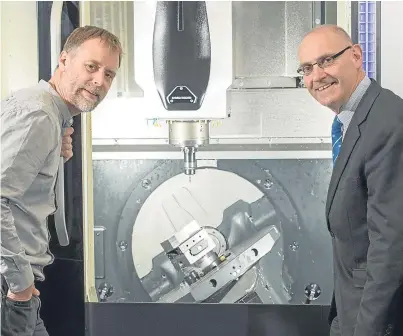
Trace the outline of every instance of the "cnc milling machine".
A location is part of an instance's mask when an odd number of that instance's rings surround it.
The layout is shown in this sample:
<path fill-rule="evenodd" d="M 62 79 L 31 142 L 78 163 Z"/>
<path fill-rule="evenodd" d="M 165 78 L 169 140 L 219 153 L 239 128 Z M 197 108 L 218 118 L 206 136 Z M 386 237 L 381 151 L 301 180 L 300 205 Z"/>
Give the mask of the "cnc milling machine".
<path fill-rule="evenodd" d="M 332 114 L 311 98 L 296 70 L 298 66 L 297 47 L 305 33 L 322 23 L 337 23 L 347 30 L 357 42 L 364 37 L 367 74 L 379 75 L 377 59 L 379 14 L 369 2 L 258 2 L 252 1 L 161 2 L 153 1 L 108 1 L 56 2 L 38 12 L 38 23 L 45 12 L 50 18 L 49 47 L 39 38 L 39 64 L 45 57 L 55 59 L 65 38 L 75 25 L 98 25 L 118 35 L 124 48 L 123 64 L 105 101 L 94 111 L 75 120 L 75 158 L 65 166 L 66 190 L 66 221 L 71 244 L 67 247 L 52 247 L 63 257 L 68 256 L 67 249 L 75 249 L 83 222 L 84 275 L 87 335 L 145 335 L 168 334 L 264 336 L 269 335 L 322 335 L 327 333 L 327 311 L 333 291 L 331 246 L 323 210 L 332 168 L 329 132 Z M 72 214 L 81 201 L 83 206 L 79 229 L 69 230 Z M 80 21 L 67 23 L 63 18 L 74 12 Z M 82 191 L 69 195 L 71 186 L 82 183 Z M 368 30 L 360 29 L 363 22 Z"/>

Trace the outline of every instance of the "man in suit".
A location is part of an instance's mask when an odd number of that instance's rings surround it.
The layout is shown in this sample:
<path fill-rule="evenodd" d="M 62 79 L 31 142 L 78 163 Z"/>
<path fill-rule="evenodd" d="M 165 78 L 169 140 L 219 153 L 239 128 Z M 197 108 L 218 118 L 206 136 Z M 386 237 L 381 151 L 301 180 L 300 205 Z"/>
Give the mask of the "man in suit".
<path fill-rule="evenodd" d="M 331 336 L 366 336 L 403 335 L 403 330 L 397 328 L 396 321 L 403 318 L 402 284 L 403 280 L 403 100 L 392 92 L 383 88 L 374 80 L 368 78 L 362 67 L 362 51 L 359 45 L 353 44 L 347 33 L 337 26 L 326 25 L 315 29 L 305 36 L 299 48 L 300 66 L 298 70 L 304 77 L 304 82 L 311 95 L 320 103 L 335 113 L 332 129 L 332 145 L 334 166 L 328 193 L 326 208 L 326 220 L 332 238 L 334 271 L 334 293 L 329 321 L 331 325 Z"/>

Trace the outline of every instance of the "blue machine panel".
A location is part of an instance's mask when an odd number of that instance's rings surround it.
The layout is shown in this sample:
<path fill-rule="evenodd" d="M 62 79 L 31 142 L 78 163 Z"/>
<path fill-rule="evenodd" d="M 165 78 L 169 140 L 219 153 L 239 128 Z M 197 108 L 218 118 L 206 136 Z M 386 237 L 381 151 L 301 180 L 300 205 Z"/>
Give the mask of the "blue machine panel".
<path fill-rule="evenodd" d="M 367 74 L 371 78 L 376 79 L 376 11 L 376 1 L 359 1 L 358 20 L 359 27 L 358 32 L 358 41 L 363 51 L 363 67 Z"/>

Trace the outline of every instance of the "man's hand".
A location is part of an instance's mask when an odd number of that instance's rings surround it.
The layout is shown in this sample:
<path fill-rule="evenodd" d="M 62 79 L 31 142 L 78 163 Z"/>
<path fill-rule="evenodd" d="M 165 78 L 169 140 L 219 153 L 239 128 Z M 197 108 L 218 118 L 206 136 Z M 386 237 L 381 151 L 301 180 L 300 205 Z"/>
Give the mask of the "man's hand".
<path fill-rule="evenodd" d="M 41 295 L 40 294 L 40 293 L 35 287 L 33 283 L 32 285 L 23 291 L 22 292 L 14 293 L 10 292 L 10 290 L 8 290 L 7 297 L 12 300 L 15 301 L 28 301 L 31 299 L 32 295 L 37 296 Z"/>
<path fill-rule="evenodd" d="M 70 128 L 67 128 L 63 136 L 62 141 L 61 155 L 65 158 L 65 162 L 69 160 L 73 155 L 72 146 L 72 140 L 71 135 L 73 134 L 74 130 L 72 127 L 68 127 Z"/>

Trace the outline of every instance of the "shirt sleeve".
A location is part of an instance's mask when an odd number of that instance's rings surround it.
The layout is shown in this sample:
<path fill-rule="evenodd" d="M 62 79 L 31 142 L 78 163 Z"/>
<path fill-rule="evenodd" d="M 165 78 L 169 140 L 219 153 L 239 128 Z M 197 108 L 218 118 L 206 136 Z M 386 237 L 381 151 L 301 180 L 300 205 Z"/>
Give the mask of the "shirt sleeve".
<path fill-rule="evenodd" d="M 1 254 L 0 271 L 7 283 L 11 292 L 20 292 L 32 285 L 34 278 L 31 267 L 17 233 L 13 215 L 10 206 L 11 202 L 17 202 L 25 193 L 43 167 L 48 156 L 57 145 L 55 137 L 56 131 L 56 126 L 47 113 L 41 110 L 27 111 L 14 103 L 2 104 L 1 119 L 1 153 L 2 159 L 1 168 Z"/>

